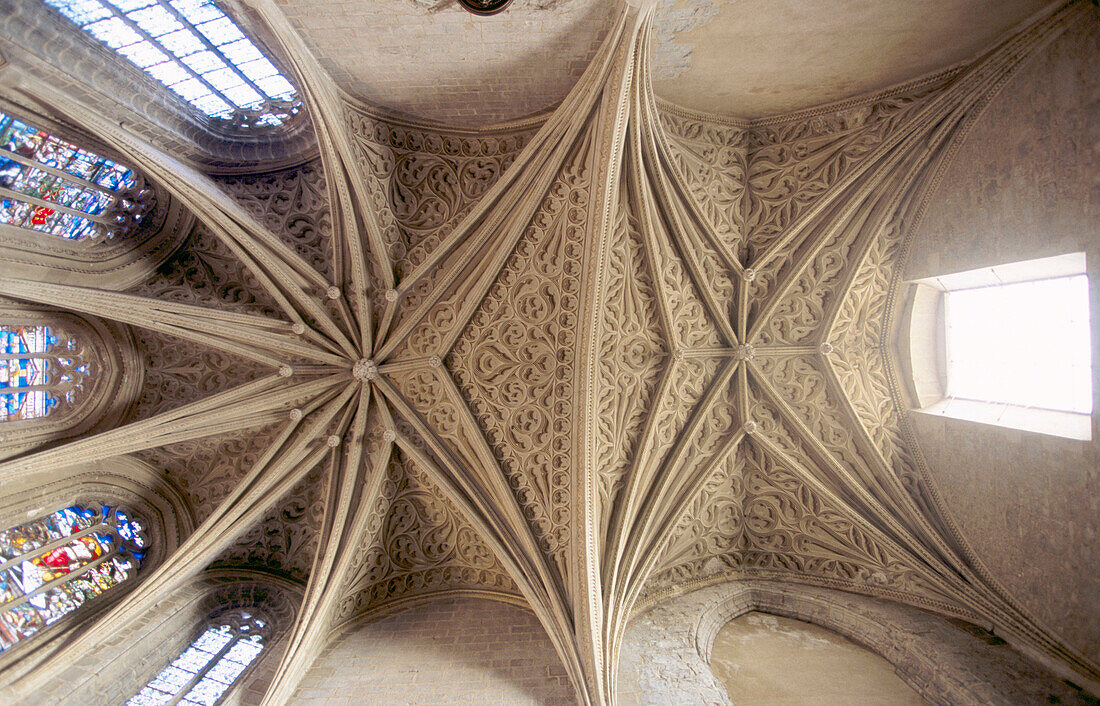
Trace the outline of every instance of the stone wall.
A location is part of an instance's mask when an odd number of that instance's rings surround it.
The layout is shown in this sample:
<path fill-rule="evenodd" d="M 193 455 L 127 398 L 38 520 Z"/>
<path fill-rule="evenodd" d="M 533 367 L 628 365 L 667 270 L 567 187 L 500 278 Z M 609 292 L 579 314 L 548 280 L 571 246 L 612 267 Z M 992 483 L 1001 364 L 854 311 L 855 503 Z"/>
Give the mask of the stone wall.
<path fill-rule="evenodd" d="M 396 614 L 352 628 L 327 646 L 303 680 L 292 702 L 300 706 L 338 706 L 360 704 L 429 706 L 433 704 L 490 706 L 495 704 L 512 706 L 531 705 L 548 706 L 574 704 L 573 689 L 545 631 L 533 614 L 513 605 L 471 597 L 444 597 L 421 603 Z"/>
<path fill-rule="evenodd" d="M 747 580 L 711 586 L 665 600 L 631 620 L 622 643 L 618 684 L 619 703 L 623 706 L 730 704 L 730 699 L 710 668 L 710 651 L 719 630 L 733 618 L 752 610 L 799 619 L 825 627 L 875 652 L 892 664 L 900 677 L 930 703 L 950 705 L 983 704 L 1092 703 L 1087 697 L 1028 660 L 991 634 L 900 604 L 823 588 Z"/>
<path fill-rule="evenodd" d="M 1085 252 L 1091 287 L 1094 410 L 1100 410 L 1100 281 L 1100 121 L 1100 71 L 1100 35 L 1097 9 L 1090 24 L 1072 29 L 1034 57 L 1005 88 L 976 123 L 930 200 L 928 211 L 915 234 L 905 276 L 913 279 L 1074 252 Z M 1094 412 L 1092 442 L 1077 441 L 936 416 L 913 414 L 911 423 L 934 480 L 961 532 L 996 580 L 1029 611 L 1093 660 L 1100 660 L 1100 541 L 1100 433 Z M 1021 323 L 1021 335 L 1026 335 L 1027 321 Z"/>

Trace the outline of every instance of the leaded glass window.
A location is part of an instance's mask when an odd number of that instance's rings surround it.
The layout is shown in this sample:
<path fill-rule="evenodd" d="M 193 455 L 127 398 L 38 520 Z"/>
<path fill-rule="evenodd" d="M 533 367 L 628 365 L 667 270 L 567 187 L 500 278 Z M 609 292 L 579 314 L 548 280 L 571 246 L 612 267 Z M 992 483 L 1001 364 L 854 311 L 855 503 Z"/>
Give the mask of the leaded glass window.
<path fill-rule="evenodd" d="M 214 706 L 245 670 L 259 655 L 270 638 L 270 623 L 247 610 L 234 610 L 222 614 L 197 637 L 186 650 L 127 702 L 127 706 L 160 706 L 170 704 L 186 704 L 190 706 Z"/>
<path fill-rule="evenodd" d="M 300 110 L 301 104 L 294 87 L 229 17 L 210 0 L 44 0 L 78 26 L 159 81 L 204 114 L 241 127 L 280 126 Z"/>
<path fill-rule="evenodd" d="M 127 511 L 111 506 L 98 507 L 75 505 L 57 511 L 43 518 L 0 532 L 0 652 L 28 638 L 81 606 L 132 577 L 139 568 L 146 554 L 147 543 L 142 522 Z"/>
<path fill-rule="evenodd" d="M 153 194 L 130 169 L 60 139 L 7 114 L 0 113 L 0 223 L 74 240 L 127 235 L 137 228 L 153 208 Z"/>
<path fill-rule="evenodd" d="M 0 325 L 0 423 L 46 417 L 60 404 L 72 404 L 82 388 L 83 379 L 89 372 L 88 365 L 84 363 L 75 340 L 48 326 Z"/>

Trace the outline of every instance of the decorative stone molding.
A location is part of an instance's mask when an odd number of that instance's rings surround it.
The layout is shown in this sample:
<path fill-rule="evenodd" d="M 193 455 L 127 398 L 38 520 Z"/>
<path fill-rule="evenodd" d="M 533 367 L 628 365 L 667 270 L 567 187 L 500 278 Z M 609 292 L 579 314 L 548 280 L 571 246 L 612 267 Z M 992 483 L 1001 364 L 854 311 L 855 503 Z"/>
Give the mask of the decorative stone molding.
<path fill-rule="evenodd" d="M 194 514 L 187 501 L 170 480 L 166 479 L 161 471 L 135 458 L 120 456 L 107 461 L 59 468 L 50 474 L 28 477 L 6 485 L 0 509 L 0 527 L 7 528 L 71 505 L 120 505 L 133 511 L 146 522 L 146 535 L 149 540 L 148 553 L 136 579 L 82 606 L 76 611 L 27 640 L 0 654 L 0 673 L 27 655 L 48 650 L 50 644 L 64 643 L 81 625 L 90 624 L 133 589 L 174 551 L 195 526 Z"/>
<path fill-rule="evenodd" d="M 20 50 L 9 55 L 10 64 L 5 70 L 4 81 L 9 87 L 23 85 L 33 94 L 32 86 L 52 86 L 69 93 L 83 104 L 126 124 L 144 139 L 172 150 L 184 159 L 208 169 L 251 172 L 292 166 L 313 157 L 316 147 L 308 120 L 300 120 L 279 133 L 260 135 L 230 129 L 201 114 L 153 78 L 78 28 L 58 13 L 34 0 L 13 0 L 0 20 L 0 38 Z M 34 108 L 29 100 L 23 107 Z M 71 117 L 57 114 L 59 120 Z"/>
<path fill-rule="evenodd" d="M 710 669 L 711 649 L 721 627 L 746 612 L 757 611 L 798 619 L 828 628 L 866 647 L 894 665 L 898 675 L 931 704 L 1044 703 L 1089 704 L 1088 698 L 979 628 L 960 629 L 959 624 L 904 605 L 833 590 L 788 583 L 738 581 L 674 595 L 633 617 L 624 637 L 618 702 L 628 705 L 682 703 L 730 704 L 729 697 Z"/>

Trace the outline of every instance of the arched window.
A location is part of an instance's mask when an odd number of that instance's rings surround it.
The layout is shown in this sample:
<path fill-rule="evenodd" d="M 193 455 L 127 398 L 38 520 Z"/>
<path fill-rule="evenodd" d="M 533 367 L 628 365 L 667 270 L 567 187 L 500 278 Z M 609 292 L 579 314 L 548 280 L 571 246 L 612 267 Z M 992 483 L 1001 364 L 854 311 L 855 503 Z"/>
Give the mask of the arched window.
<path fill-rule="evenodd" d="M 246 609 L 235 609 L 219 615 L 209 623 L 185 651 L 127 702 L 127 706 L 158 706 L 164 704 L 191 704 L 205 706 L 214 706 L 262 651 L 271 637 L 271 623 L 253 611 Z"/>
<path fill-rule="evenodd" d="M 43 518 L 0 532 L 0 652 L 28 638 L 81 606 L 132 577 L 138 570 L 145 556 L 147 543 L 143 522 L 125 510 L 108 506 L 98 507 L 75 505 L 59 510 Z"/>
<path fill-rule="evenodd" d="M 154 207 L 153 193 L 132 170 L 62 140 L 7 114 L 0 113 L 0 223 L 28 230 L 55 235 L 71 241 L 131 234 Z"/>
<path fill-rule="evenodd" d="M 300 110 L 301 104 L 294 87 L 231 19 L 210 0 L 44 0 L 75 24 L 149 74 L 204 114 L 244 128 L 282 125 Z"/>
<path fill-rule="evenodd" d="M 75 339 L 60 337 L 46 325 L 19 326 L 0 325 L 0 422 L 41 418 L 46 416 L 61 402 L 71 406 L 82 389 L 83 378 L 88 372 L 88 365 L 84 363 Z"/>

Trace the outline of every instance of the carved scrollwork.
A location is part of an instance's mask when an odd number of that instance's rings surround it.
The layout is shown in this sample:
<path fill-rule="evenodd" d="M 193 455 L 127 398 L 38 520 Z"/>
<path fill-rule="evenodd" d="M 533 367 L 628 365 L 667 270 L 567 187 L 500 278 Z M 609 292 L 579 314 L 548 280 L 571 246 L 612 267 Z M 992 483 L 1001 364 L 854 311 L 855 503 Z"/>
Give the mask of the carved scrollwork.
<path fill-rule="evenodd" d="M 319 161 L 313 161 L 293 169 L 259 175 L 220 177 L 216 182 L 263 224 L 293 247 L 313 268 L 331 280 L 332 272 L 331 221 L 325 176 Z"/>
<path fill-rule="evenodd" d="M 244 566 L 274 571 L 304 583 L 310 573 L 319 542 L 319 532 L 325 513 L 324 505 L 328 485 L 326 469 L 319 467 L 309 472 L 303 481 L 293 488 L 277 507 L 266 513 L 262 519 L 228 548 L 213 562 L 214 566 Z"/>
<path fill-rule="evenodd" d="M 512 255 L 445 361 L 513 486 L 544 551 L 555 559 L 563 576 L 567 575 L 569 536 L 569 488 L 572 463 L 570 443 L 572 388 L 585 212 L 581 205 L 587 203 L 588 175 L 575 167 L 563 170 Z M 572 164 L 583 164 L 585 150 L 578 150 Z"/>
<path fill-rule="evenodd" d="M 479 587 L 514 593 L 515 585 L 494 555 L 456 509 L 412 461 L 397 452 L 389 465 L 383 494 L 388 503 L 379 533 L 360 549 L 363 560 L 345 583 L 345 598 L 341 604 L 338 620 L 342 622 L 385 601 L 416 594 L 455 588 Z"/>
<path fill-rule="evenodd" d="M 658 324 L 657 294 L 645 262 L 645 248 L 636 222 L 629 212 L 624 193 L 610 249 L 605 300 L 602 310 L 598 398 L 600 402 L 597 419 L 597 456 L 602 507 L 612 507 L 624 475 L 635 457 L 647 411 L 652 403 L 661 367 L 668 356 L 663 334 Z M 605 531 L 608 516 L 602 518 Z"/>

